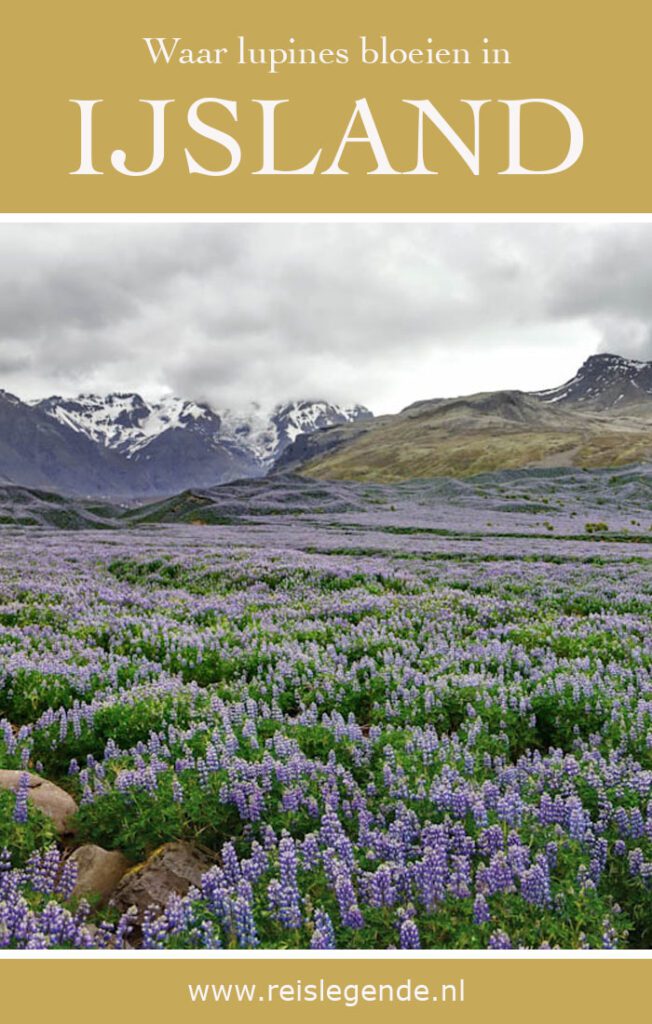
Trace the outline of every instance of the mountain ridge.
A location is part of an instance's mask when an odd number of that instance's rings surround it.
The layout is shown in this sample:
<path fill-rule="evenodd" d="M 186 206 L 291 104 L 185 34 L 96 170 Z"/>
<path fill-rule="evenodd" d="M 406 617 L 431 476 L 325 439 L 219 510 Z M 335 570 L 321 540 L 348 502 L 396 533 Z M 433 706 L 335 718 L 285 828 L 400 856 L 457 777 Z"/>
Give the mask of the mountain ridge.
<path fill-rule="evenodd" d="M 125 500 L 156 498 L 275 474 L 296 473 L 308 478 L 385 483 L 434 476 L 462 477 L 479 473 L 535 467 L 601 467 L 652 463 L 652 363 L 603 352 L 589 357 L 566 384 L 538 391 L 504 390 L 416 401 L 397 413 L 374 417 L 363 405 L 341 406 L 319 399 L 280 403 L 267 413 L 254 403 L 244 411 L 216 410 L 205 403 L 168 396 L 150 403 L 136 392 L 89 393 L 70 398 L 56 396 L 28 403 L 8 392 L 0 390 L 0 484 L 36 487 L 79 496 Z"/>

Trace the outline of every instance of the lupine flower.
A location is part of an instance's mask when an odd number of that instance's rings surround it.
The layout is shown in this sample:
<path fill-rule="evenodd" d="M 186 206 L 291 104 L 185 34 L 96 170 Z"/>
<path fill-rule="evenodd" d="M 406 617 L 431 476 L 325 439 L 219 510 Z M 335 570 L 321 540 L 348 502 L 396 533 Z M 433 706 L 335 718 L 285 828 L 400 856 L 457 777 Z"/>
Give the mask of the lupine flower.
<path fill-rule="evenodd" d="M 310 942 L 310 948 L 315 949 L 336 949 L 335 935 L 332 923 L 329 915 L 320 908 L 316 908 L 314 920 L 314 930 Z"/>
<path fill-rule="evenodd" d="M 489 939 L 488 948 L 493 949 L 499 949 L 508 950 L 512 948 L 511 940 L 505 932 L 501 930 L 497 930 L 492 933 Z"/>
<path fill-rule="evenodd" d="M 30 785 L 29 773 L 24 772 L 20 774 L 16 792 L 16 796 L 13 817 L 14 821 L 20 824 L 26 823 L 28 819 L 28 796 Z"/>
<path fill-rule="evenodd" d="M 476 924 L 481 925 L 488 923 L 491 918 L 490 910 L 487 901 L 482 893 L 476 895 L 473 906 L 473 919 Z"/>
<path fill-rule="evenodd" d="M 420 949 L 421 945 L 418 928 L 412 919 L 406 918 L 402 923 L 400 927 L 400 947 L 403 949 Z"/>

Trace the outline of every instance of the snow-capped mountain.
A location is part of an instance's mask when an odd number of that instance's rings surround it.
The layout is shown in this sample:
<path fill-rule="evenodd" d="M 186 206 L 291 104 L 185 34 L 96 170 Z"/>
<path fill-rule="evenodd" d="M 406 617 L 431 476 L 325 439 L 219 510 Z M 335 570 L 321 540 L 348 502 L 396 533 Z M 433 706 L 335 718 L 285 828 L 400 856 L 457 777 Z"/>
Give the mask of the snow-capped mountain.
<path fill-rule="evenodd" d="M 36 407 L 66 425 L 82 433 L 101 446 L 112 449 L 130 457 L 143 448 L 153 439 L 167 430 L 191 428 L 200 432 L 208 438 L 217 438 L 220 428 L 220 417 L 207 406 L 169 396 L 149 404 L 137 393 L 112 393 L 106 396 L 94 394 L 82 394 L 72 400 L 54 396 L 34 403 Z"/>
<path fill-rule="evenodd" d="M 221 436 L 246 449 L 264 470 L 270 468 L 284 451 L 300 435 L 313 433 L 318 430 L 359 420 L 372 418 L 372 413 L 362 405 L 344 407 L 323 401 L 297 401 L 278 405 L 268 414 L 263 413 L 259 406 L 253 405 L 241 413 L 226 412 L 222 414 Z"/>
<path fill-rule="evenodd" d="M 3 395 L 2 408 L 8 418 L 20 424 L 25 437 L 33 438 L 21 453 L 12 449 L 6 470 L 0 457 L 0 479 L 73 493 L 116 495 L 127 497 L 171 494 L 189 488 L 203 488 L 243 478 L 259 477 L 268 472 L 284 449 L 299 435 L 372 415 L 362 407 L 343 408 L 323 401 L 301 401 L 280 405 L 267 414 L 255 405 L 242 413 L 219 413 L 206 404 L 168 396 L 150 403 L 137 393 L 112 393 L 106 396 L 85 393 L 73 398 L 56 396 L 26 404 L 14 396 Z M 47 437 L 47 452 L 36 442 Z M 21 434 L 6 427 L 8 437 Z"/>
<path fill-rule="evenodd" d="M 652 403 L 652 362 L 640 361 L 606 353 L 591 356 L 582 365 L 575 376 L 564 384 L 555 388 L 533 393 L 535 397 L 547 403 L 574 404 L 599 411 L 622 408 L 635 405 L 646 405 Z"/>
<path fill-rule="evenodd" d="M 183 431 L 186 436 L 191 433 L 203 439 L 207 446 L 225 446 L 231 451 L 251 460 L 262 471 L 272 464 L 281 452 L 301 434 L 371 416 L 370 411 L 359 405 L 347 408 L 323 401 L 297 401 L 276 406 L 270 413 L 265 413 L 255 402 L 242 412 L 228 410 L 219 414 L 207 405 L 170 396 L 148 403 L 137 393 L 112 393 L 106 396 L 83 394 L 71 400 L 55 396 L 33 403 L 36 407 L 61 423 L 83 434 L 99 445 L 123 454 L 129 459 L 143 457 L 151 443 L 171 431 Z"/>

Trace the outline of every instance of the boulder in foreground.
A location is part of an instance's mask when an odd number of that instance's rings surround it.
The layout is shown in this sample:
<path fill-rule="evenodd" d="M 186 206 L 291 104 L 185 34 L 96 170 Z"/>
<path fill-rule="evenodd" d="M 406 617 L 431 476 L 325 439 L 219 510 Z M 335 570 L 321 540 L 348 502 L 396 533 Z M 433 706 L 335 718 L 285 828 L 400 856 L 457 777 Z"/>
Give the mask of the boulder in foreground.
<path fill-rule="evenodd" d="M 73 831 L 70 822 L 77 810 L 77 805 L 71 795 L 53 783 L 33 773 L 28 772 L 29 778 L 28 800 L 53 822 L 58 834 L 64 835 Z M 0 769 L 0 789 L 16 791 L 24 771 Z"/>
<path fill-rule="evenodd" d="M 199 886 L 201 878 L 215 863 L 188 843 L 180 842 L 172 842 L 163 845 L 153 852 L 147 860 L 128 871 L 121 880 L 111 899 L 111 904 L 123 913 L 133 906 L 138 912 L 138 917 L 141 921 L 146 909 L 156 907 L 163 909 L 172 894 L 185 895 L 191 886 Z"/>
<path fill-rule="evenodd" d="M 103 902 L 107 900 L 115 889 L 129 867 L 129 863 L 122 853 L 118 851 L 108 851 L 94 844 L 86 844 L 76 849 L 71 855 L 70 859 L 76 863 L 78 872 L 73 895 L 86 897 L 96 894 L 100 896 Z"/>

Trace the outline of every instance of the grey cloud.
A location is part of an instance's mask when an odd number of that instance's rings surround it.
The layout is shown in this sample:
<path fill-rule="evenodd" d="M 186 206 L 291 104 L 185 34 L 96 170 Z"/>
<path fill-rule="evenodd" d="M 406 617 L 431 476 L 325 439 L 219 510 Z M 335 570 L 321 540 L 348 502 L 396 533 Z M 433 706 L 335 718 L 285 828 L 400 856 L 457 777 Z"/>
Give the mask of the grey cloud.
<path fill-rule="evenodd" d="M 363 401 L 375 408 L 395 408 L 409 398 L 427 396 L 426 369 L 433 389 L 474 390 L 483 386 L 494 350 L 500 349 L 511 386 L 532 386 L 528 366 L 550 354 L 552 384 L 576 353 L 610 349 L 641 358 L 652 358 L 652 225 L 506 224 L 150 224 L 102 223 L 98 224 L 7 224 L 0 226 L 0 386 L 27 397 L 94 389 L 172 390 L 183 395 L 232 406 L 304 396 Z M 443 370 L 459 365 L 453 380 Z"/>

